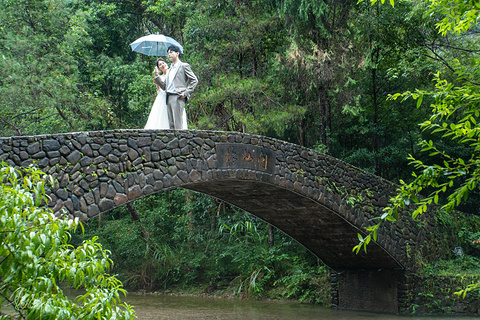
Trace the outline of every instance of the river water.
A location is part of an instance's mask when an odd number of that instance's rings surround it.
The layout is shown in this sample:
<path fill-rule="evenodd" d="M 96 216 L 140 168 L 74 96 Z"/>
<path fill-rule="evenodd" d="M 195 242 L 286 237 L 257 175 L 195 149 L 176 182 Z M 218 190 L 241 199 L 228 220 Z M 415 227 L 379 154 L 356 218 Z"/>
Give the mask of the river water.
<path fill-rule="evenodd" d="M 392 315 L 337 310 L 333 310 L 329 308 L 302 304 L 295 302 L 271 301 L 245 301 L 234 299 L 203 297 L 160 295 L 135 295 L 129 294 L 124 301 L 133 305 L 139 320 L 201 320 L 205 319 L 212 320 L 320 320 L 364 320 L 368 319 L 385 320 L 418 320 L 449 319 L 445 317 L 404 317 Z"/>
<path fill-rule="evenodd" d="M 406 317 L 391 315 L 339 310 L 323 307 L 283 301 L 247 301 L 238 299 L 191 296 L 178 296 L 159 294 L 136 295 L 128 294 L 123 300 L 134 307 L 138 320 L 246 320 L 367 320 L 371 319 L 380 320 L 443 320 L 450 319 L 454 317 L 426 316 L 412 316 Z M 8 314 L 15 314 L 14 310 L 8 305 L 2 305 L 2 311 Z M 78 291 L 66 289 L 67 295 L 73 298 L 77 295 Z"/>

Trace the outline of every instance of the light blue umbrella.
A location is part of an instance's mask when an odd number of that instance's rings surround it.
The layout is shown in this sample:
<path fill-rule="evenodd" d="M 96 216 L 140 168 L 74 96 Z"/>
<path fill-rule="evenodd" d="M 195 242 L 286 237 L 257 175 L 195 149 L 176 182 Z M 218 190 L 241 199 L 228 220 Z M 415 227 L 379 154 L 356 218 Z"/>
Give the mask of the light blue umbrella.
<path fill-rule="evenodd" d="M 183 48 L 177 41 L 170 37 L 162 35 L 154 34 L 149 34 L 151 35 L 144 36 L 138 39 L 132 43 L 130 45 L 133 51 L 141 53 L 146 55 L 153 56 L 168 56 L 167 50 L 169 46 L 173 45 L 177 46 L 183 55 Z"/>

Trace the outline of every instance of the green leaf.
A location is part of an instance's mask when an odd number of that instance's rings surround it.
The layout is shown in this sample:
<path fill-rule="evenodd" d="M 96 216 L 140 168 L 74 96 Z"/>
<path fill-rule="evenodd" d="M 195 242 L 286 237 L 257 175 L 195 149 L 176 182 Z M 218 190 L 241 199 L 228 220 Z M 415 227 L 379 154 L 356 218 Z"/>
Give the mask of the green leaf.
<path fill-rule="evenodd" d="M 418 107 L 416 108 L 420 108 L 420 107 L 423 101 L 423 95 L 420 95 L 417 100 L 416 106 Z"/>

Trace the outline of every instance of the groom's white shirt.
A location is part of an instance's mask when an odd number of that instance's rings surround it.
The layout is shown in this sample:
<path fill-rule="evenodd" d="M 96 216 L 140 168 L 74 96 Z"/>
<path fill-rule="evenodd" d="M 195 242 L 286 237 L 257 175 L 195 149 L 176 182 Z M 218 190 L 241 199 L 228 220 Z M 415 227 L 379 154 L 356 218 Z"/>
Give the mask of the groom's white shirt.
<path fill-rule="evenodd" d="M 176 73 L 178 69 L 177 66 L 181 63 L 179 59 L 177 62 L 177 63 L 171 65 L 171 66 L 167 73 L 167 88 L 166 92 L 171 93 L 177 93 L 175 90 L 174 83 L 173 79 L 174 80 Z"/>

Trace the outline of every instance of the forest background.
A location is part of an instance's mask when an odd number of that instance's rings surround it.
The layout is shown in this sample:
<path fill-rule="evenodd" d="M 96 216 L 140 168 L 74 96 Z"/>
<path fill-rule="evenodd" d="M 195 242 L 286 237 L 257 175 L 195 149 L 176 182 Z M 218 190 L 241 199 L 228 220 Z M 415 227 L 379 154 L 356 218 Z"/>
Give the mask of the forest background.
<path fill-rule="evenodd" d="M 420 141 L 432 140 L 453 155 L 468 155 L 469 149 L 431 132 L 422 131 L 419 124 L 430 117 L 429 96 L 419 104 L 413 99 L 403 101 L 388 99 L 389 95 L 416 89 L 433 90 L 437 71 L 447 79 L 455 79 L 460 68 L 477 67 L 478 29 L 474 27 L 468 33 L 441 35 L 435 26 L 443 16 L 442 7 L 425 17 L 427 1 L 403 1 L 391 6 L 346 0 L 286 0 L 282 1 L 190 0 L 167 1 L 103 0 L 0 0 L 0 135 L 5 136 L 98 130 L 143 128 L 155 96 L 153 69 L 156 58 L 132 52 L 129 44 L 141 36 L 152 33 L 160 33 L 173 37 L 183 44 L 185 53 L 180 59 L 189 63 L 200 81 L 186 110 L 190 129 L 237 131 L 266 135 L 299 144 L 328 154 L 392 181 L 412 180 L 408 154 L 427 163 L 440 160 L 421 152 Z M 233 292 L 243 297 L 260 296 L 293 298 L 315 303 L 325 303 L 329 296 L 328 268 L 286 235 L 245 212 L 207 196 L 178 189 L 144 198 L 87 223 L 85 234 L 75 234 L 74 242 L 97 234 L 104 247 L 112 252 L 116 272 L 129 289 Z M 465 255 L 451 258 L 455 263 L 438 263 L 433 267 L 479 268 L 478 188 L 474 188 L 458 208 L 466 213 L 459 219 L 440 214 L 436 217 L 456 231 L 457 242 L 451 247 L 461 246 Z"/>

